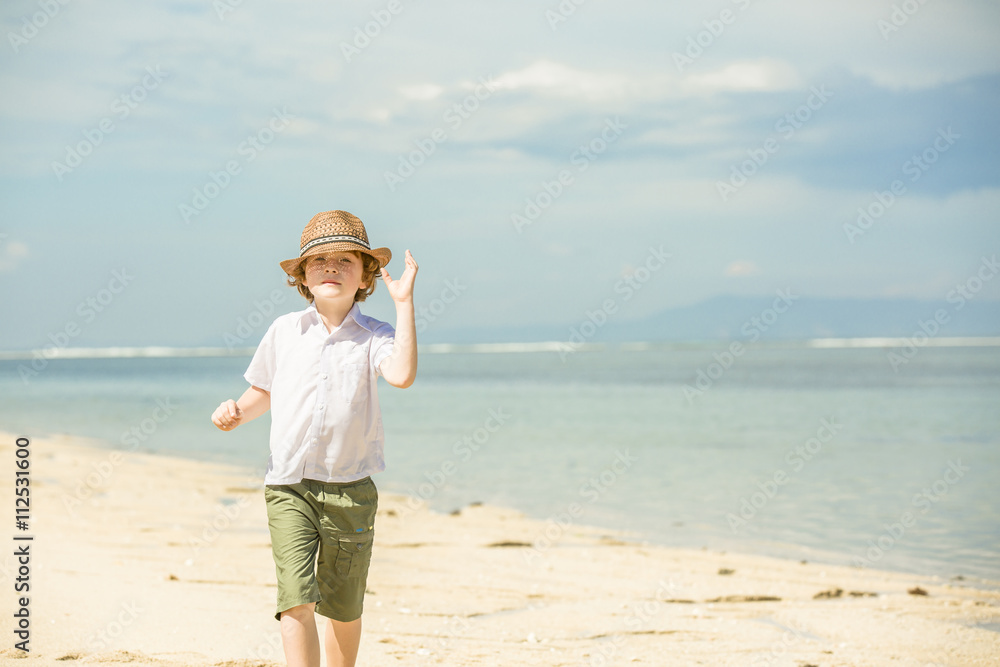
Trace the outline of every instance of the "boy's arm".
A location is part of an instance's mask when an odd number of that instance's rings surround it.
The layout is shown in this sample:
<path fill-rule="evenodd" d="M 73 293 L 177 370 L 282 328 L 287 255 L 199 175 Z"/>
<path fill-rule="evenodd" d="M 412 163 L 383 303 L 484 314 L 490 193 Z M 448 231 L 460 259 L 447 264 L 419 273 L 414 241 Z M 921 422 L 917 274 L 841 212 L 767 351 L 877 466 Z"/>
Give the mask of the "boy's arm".
<path fill-rule="evenodd" d="M 380 370 L 383 376 L 390 385 L 401 388 L 409 387 L 415 379 L 417 368 L 417 353 L 414 310 L 412 302 L 405 304 L 396 302 L 397 323 L 392 354 L 381 363 Z"/>
<path fill-rule="evenodd" d="M 383 376 L 390 385 L 401 388 L 409 387 L 414 381 L 417 370 L 417 349 L 413 300 L 413 288 L 418 267 L 409 250 L 406 250 L 406 267 L 402 276 L 397 280 L 392 280 L 386 269 L 382 269 L 382 277 L 396 306 L 397 322 L 392 354 L 380 364 L 380 370 Z"/>
<path fill-rule="evenodd" d="M 270 393 L 255 386 L 250 386 L 237 401 L 229 400 L 222 403 L 215 411 L 212 416 L 213 423 L 222 430 L 228 431 L 243 423 L 250 421 L 264 414 L 270 407 Z"/>

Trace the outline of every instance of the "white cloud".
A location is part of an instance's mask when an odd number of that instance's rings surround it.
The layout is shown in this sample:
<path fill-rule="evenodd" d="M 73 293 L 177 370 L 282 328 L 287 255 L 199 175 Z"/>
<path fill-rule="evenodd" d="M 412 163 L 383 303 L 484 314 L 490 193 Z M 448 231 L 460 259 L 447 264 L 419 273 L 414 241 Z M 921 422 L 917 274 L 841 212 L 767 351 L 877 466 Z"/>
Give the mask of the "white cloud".
<path fill-rule="evenodd" d="M 421 101 L 429 101 L 437 98 L 445 91 L 442 86 L 434 84 L 415 84 L 400 87 L 399 91 L 406 99 Z"/>
<path fill-rule="evenodd" d="M 685 76 L 684 83 L 696 91 L 704 90 L 717 91 L 770 91 L 787 90 L 802 87 L 801 77 L 793 66 L 784 61 L 766 58 L 754 61 L 737 61 L 705 74 Z"/>
<path fill-rule="evenodd" d="M 757 275 L 761 272 L 756 263 L 750 260 L 738 260 L 729 264 L 724 271 L 724 275 L 730 277 L 745 277 Z"/>
<path fill-rule="evenodd" d="M 669 71 L 589 71 L 546 60 L 539 60 L 522 69 L 503 73 L 494 80 L 501 89 L 531 91 L 543 96 L 583 99 L 591 101 L 633 102 L 675 99 L 679 97 L 703 96 L 723 92 L 754 91 L 779 91 L 799 88 L 804 85 L 801 76 L 794 66 L 785 61 L 771 58 L 753 60 L 736 60 L 710 72 L 681 76 Z"/>
<path fill-rule="evenodd" d="M 0 234 L 0 272 L 9 272 L 15 270 L 20 261 L 29 254 L 28 246 L 22 242 L 16 241 L 7 241 L 7 234 Z"/>
<path fill-rule="evenodd" d="M 625 89 L 626 76 L 603 74 L 575 69 L 566 65 L 545 60 L 539 60 L 525 68 L 505 73 L 496 78 L 495 82 L 499 88 L 511 90 L 526 89 L 538 91 L 546 94 L 564 97 L 577 97 L 595 99 L 609 99 L 621 94 Z"/>

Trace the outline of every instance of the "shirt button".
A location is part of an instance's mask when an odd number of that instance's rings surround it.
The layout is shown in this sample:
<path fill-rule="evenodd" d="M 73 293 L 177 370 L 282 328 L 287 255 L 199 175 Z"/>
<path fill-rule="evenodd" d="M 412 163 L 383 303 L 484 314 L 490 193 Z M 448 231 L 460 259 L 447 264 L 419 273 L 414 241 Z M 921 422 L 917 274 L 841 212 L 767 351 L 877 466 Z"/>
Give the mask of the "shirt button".
<path fill-rule="evenodd" d="M 321 377 L 321 379 L 325 380 L 328 379 L 328 375 L 326 374 L 322 374 Z"/>
<path fill-rule="evenodd" d="M 317 408 L 321 411 L 323 411 L 325 408 L 326 407 L 322 405 Z"/>

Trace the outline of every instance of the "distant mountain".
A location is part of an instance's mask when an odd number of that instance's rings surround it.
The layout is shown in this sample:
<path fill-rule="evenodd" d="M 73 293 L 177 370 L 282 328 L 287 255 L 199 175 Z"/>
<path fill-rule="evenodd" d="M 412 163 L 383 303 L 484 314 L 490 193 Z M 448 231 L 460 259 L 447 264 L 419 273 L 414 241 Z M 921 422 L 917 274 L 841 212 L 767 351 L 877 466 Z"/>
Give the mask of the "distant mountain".
<path fill-rule="evenodd" d="M 589 319 L 584 313 L 578 321 L 556 326 L 479 327 L 436 330 L 433 326 L 419 335 L 422 343 L 450 342 L 457 343 L 556 341 L 568 340 L 574 330 L 585 340 L 596 342 L 726 340 L 788 340 L 818 338 L 895 337 L 911 336 L 920 331 L 922 321 L 933 332 L 935 316 L 940 315 L 936 337 L 1000 336 L 1000 302 L 971 300 L 961 303 L 941 300 L 897 299 L 843 299 L 804 297 L 783 300 L 774 296 L 754 297 L 722 295 L 692 305 L 667 309 L 646 318 L 629 320 L 618 314 L 610 316 L 600 327 L 601 313 L 594 311 Z"/>

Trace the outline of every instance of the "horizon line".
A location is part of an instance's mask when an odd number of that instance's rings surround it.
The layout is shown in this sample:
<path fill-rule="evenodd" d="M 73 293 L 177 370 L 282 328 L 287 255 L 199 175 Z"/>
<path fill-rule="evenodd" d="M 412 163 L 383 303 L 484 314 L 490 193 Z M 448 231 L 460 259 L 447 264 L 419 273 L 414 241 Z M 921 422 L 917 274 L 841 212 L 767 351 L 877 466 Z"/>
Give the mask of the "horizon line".
<path fill-rule="evenodd" d="M 433 354 L 466 353 L 523 353 L 580 351 L 591 352 L 617 348 L 622 351 L 643 351 L 655 348 L 680 348 L 694 346 L 730 345 L 742 341 L 731 339 L 698 339 L 694 340 L 662 341 L 587 342 L 555 341 L 492 343 L 434 343 L 418 345 L 418 352 Z M 83 347 L 50 347 L 27 350 L 0 351 L 0 361 L 18 361 L 38 359 L 185 358 L 210 357 L 235 357 L 252 356 L 257 348 L 141 346 Z M 955 337 L 928 338 L 921 342 L 905 337 L 863 337 L 760 340 L 752 343 L 740 343 L 748 347 L 758 347 L 815 349 L 934 347 L 1000 347 L 1000 337 Z"/>

